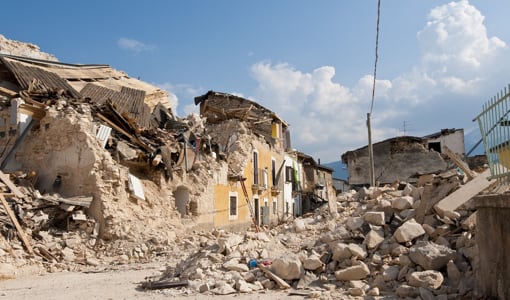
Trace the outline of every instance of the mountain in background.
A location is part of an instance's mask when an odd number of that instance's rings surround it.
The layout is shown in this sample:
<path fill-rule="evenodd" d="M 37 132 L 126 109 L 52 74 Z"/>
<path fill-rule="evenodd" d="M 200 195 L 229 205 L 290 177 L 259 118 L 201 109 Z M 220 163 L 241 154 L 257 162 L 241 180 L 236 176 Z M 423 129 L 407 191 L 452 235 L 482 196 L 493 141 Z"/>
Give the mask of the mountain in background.
<path fill-rule="evenodd" d="M 322 165 L 333 169 L 334 170 L 333 174 L 333 178 L 339 179 L 348 180 L 348 172 L 347 165 L 342 163 L 340 160 L 338 161 L 327 163 L 322 164 Z"/>
<path fill-rule="evenodd" d="M 468 134 L 465 134 L 464 139 L 466 155 L 470 157 L 478 155 L 482 155 L 485 154 L 485 151 L 483 143 L 478 144 L 474 150 L 471 149 L 481 140 L 481 134 L 479 129 L 476 130 L 474 130 Z M 472 152 L 468 154 L 467 153 L 472 150 Z"/>

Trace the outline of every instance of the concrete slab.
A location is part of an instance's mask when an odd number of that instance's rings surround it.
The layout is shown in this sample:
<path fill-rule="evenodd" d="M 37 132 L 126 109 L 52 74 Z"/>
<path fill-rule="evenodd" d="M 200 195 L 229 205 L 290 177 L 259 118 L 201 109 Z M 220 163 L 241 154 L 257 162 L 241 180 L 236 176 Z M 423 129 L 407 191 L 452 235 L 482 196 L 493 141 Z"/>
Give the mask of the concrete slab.
<path fill-rule="evenodd" d="M 444 211 L 453 211 L 491 185 L 495 180 L 490 181 L 487 179 L 491 174 L 489 168 L 482 173 L 478 174 L 475 178 L 463 185 L 458 189 L 454 192 L 443 199 L 434 206 L 435 211 L 442 217 L 444 217 Z"/>

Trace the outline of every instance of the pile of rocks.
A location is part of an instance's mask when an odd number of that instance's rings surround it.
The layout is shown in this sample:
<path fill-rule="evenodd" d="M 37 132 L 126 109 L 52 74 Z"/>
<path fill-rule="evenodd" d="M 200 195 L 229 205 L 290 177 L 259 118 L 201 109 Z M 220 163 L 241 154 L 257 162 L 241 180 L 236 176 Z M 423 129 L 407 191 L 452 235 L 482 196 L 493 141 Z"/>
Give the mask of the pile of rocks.
<path fill-rule="evenodd" d="M 160 280 L 186 280 L 190 283 L 187 291 L 216 294 L 245 293 L 267 289 L 286 289 L 301 290 L 301 294 L 326 298 L 351 296 L 396 297 L 421 297 L 425 299 L 454 299 L 471 294 L 474 283 L 473 271 L 477 258 L 477 251 L 473 235 L 475 218 L 472 211 L 463 208 L 442 217 L 429 210 L 420 210 L 424 183 L 419 187 L 407 184 L 350 191 L 338 197 L 338 214 L 332 216 L 325 208 L 306 218 L 300 218 L 265 232 L 229 233 L 217 230 L 209 234 L 203 234 L 189 241 L 199 249 L 183 261 L 167 268 Z M 444 193 L 444 185 L 449 185 L 450 192 L 463 182 L 454 172 L 435 176 L 429 176 L 427 188 L 431 194 Z M 423 214 L 422 221 L 416 222 L 417 212 Z"/>

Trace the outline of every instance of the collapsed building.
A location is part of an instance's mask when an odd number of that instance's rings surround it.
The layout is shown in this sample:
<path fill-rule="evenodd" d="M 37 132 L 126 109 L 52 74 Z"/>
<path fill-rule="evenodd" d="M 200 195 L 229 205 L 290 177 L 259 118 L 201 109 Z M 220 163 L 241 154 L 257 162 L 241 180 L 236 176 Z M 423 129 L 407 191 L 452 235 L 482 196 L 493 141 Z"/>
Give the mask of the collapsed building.
<path fill-rule="evenodd" d="M 0 168 L 10 174 L 14 183 L 24 185 L 24 192 L 34 200 L 59 204 L 68 203 L 64 210 L 36 211 L 45 222 L 34 224 L 32 229 L 35 233 L 55 226 L 65 230 L 70 225 L 86 222 L 90 239 L 113 240 L 144 240 L 155 238 L 170 241 L 178 230 L 219 227 L 241 230 L 254 226 L 275 225 L 287 218 L 305 213 L 318 206 L 302 205 L 302 190 L 295 188 L 304 169 L 285 158 L 298 157 L 290 151 L 290 132 L 287 124 L 273 112 L 250 100 L 224 93 L 210 92 L 195 99 L 202 116 L 192 114 L 184 118 L 177 118 L 170 109 L 167 92 L 105 65 L 81 65 L 2 54 L 0 58 L 0 99 L 2 103 L 0 131 Z M 334 200 L 330 182 L 321 201 Z M 23 199 L 7 198 L 11 205 L 24 205 Z M 21 213 L 27 224 L 34 216 L 33 212 Z M 4 229 L 13 228 L 7 219 Z M 285 169 L 290 163 L 291 171 Z"/>
<path fill-rule="evenodd" d="M 442 157 L 458 156 L 464 159 L 465 155 L 464 130 L 452 128 L 453 129 L 445 129 L 423 137 L 401 136 L 387 139 L 373 144 L 375 181 L 381 184 L 388 184 L 400 180 L 414 183 L 420 174 L 437 173 L 446 170 L 447 164 Z M 354 150 L 345 152 L 341 158 L 343 163 L 347 165 L 349 173 L 349 184 L 357 186 L 366 185 L 370 182 L 367 171 L 370 164 L 368 150 L 368 145 Z"/>
<path fill-rule="evenodd" d="M 331 170 L 322 166 L 310 157 L 291 148 L 289 126 L 274 113 L 254 102 L 237 96 L 212 91 L 196 98 L 202 117 L 194 115 L 181 119 L 174 116 L 168 104 L 165 92 L 104 65 L 74 65 L 0 54 L 0 98 L 3 123 L 0 132 L 2 169 L 11 175 L 0 172 L 0 197 L 4 210 L 0 209 L 0 262 L 25 259 L 26 264 L 41 264 L 49 270 L 80 270 L 82 265 L 119 264 L 162 256 L 179 258 L 177 263 L 170 263 L 159 281 L 146 283 L 144 288 L 187 285 L 195 292 L 214 294 L 248 293 L 270 289 L 292 289 L 290 294 L 327 299 L 367 296 L 396 298 L 453 299 L 472 297 L 475 277 L 487 277 L 497 292 L 509 290 L 500 277 L 508 273 L 486 270 L 495 263 L 487 255 L 479 256 L 474 237 L 487 236 L 483 251 L 487 252 L 496 238 L 479 228 L 476 220 L 491 221 L 492 210 L 477 217 L 468 200 L 491 185 L 487 171 L 469 178 L 452 169 L 441 172 L 423 170 L 414 185 L 402 180 L 415 177 L 398 175 L 399 184 L 345 191 L 332 198 Z M 382 157 L 413 159 L 399 156 L 408 150 L 417 160 L 428 153 L 439 166 L 443 166 L 433 144 L 426 147 L 421 139 L 405 138 L 381 143 Z M 241 234 L 211 228 L 245 228 L 253 224 L 255 228 L 276 222 L 283 223 L 263 232 L 248 231 Z M 185 227 L 196 228 L 207 227 L 207 231 L 180 236 L 176 232 Z M 308 215 L 306 206 L 323 201 L 329 204 Z M 485 271 L 477 273 L 477 268 L 487 260 Z M 14 226 L 27 251 L 17 242 Z M 497 246 L 499 258 L 506 248 Z M 354 163 L 364 160 L 353 154 Z M 3 276 L 7 264 L 0 264 Z M 286 217 L 304 215 L 291 221 Z"/>

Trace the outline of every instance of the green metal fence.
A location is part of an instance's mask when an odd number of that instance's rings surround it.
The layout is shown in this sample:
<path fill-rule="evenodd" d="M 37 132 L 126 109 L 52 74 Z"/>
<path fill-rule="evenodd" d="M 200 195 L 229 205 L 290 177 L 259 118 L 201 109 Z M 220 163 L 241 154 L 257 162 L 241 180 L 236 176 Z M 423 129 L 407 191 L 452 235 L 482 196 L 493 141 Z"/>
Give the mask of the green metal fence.
<path fill-rule="evenodd" d="M 483 111 L 472 121 L 478 121 L 483 143 L 485 148 L 485 152 L 488 160 L 491 173 L 490 178 L 502 178 L 510 175 L 510 121 L 509 117 L 510 113 L 510 85 L 503 89 L 496 95 L 483 105 Z"/>

